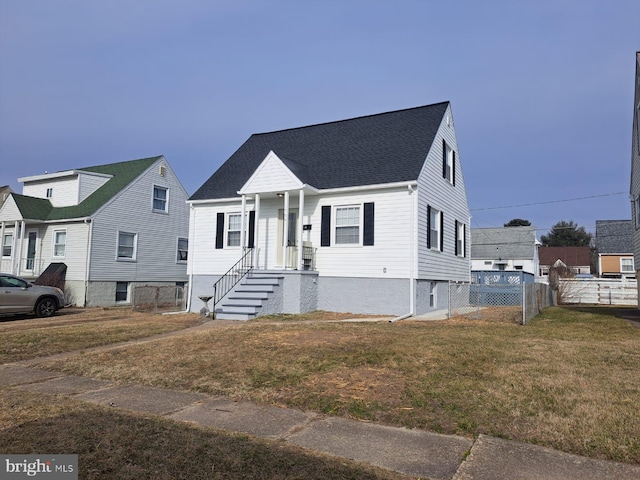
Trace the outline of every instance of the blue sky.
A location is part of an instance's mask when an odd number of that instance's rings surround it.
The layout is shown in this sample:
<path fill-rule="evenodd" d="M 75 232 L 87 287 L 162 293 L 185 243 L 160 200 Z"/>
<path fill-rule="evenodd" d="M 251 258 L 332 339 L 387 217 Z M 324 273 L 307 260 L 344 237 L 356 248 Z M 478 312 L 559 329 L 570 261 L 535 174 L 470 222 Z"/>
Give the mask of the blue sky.
<path fill-rule="evenodd" d="M 20 193 L 19 177 L 164 154 L 190 195 L 252 134 L 325 122 L 451 100 L 462 165 L 475 227 L 498 227 L 513 218 L 527 218 L 543 232 L 561 220 L 573 220 L 593 232 L 596 219 L 630 219 L 629 187 L 635 51 L 640 50 L 640 2 L 636 0 L 503 0 L 304 1 L 212 0 L 0 0 L 0 185 L 8 184 Z"/>

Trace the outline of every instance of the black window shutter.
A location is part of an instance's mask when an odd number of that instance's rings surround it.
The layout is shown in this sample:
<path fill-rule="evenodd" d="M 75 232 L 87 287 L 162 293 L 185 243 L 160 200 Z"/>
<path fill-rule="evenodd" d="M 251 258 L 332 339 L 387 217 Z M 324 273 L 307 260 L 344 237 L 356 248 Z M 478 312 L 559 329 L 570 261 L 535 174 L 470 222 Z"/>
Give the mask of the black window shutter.
<path fill-rule="evenodd" d="M 249 211 L 248 245 L 246 245 L 250 248 L 254 248 L 255 246 L 255 210 Z"/>
<path fill-rule="evenodd" d="M 444 223 L 443 212 L 440 212 L 440 251 L 444 251 Z"/>
<path fill-rule="evenodd" d="M 217 213 L 216 222 L 216 230 L 215 249 L 222 249 L 224 245 L 224 213 Z"/>
<path fill-rule="evenodd" d="M 465 223 L 463 226 L 463 233 L 464 237 L 463 242 L 464 252 L 463 250 L 463 255 L 466 259 L 467 255 L 467 240 L 466 242 L 467 236 L 467 228 Z"/>
<path fill-rule="evenodd" d="M 430 249 L 431 247 L 431 206 L 427 206 L 427 248 Z"/>
<path fill-rule="evenodd" d="M 331 232 L 331 206 L 322 206 L 321 213 L 321 246 L 330 246 Z"/>
<path fill-rule="evenodd" d="M 442 169 L 442 177 L 446 179 L 447 158 L 447 154 L 446 149 L 447 151 L 447 145 L 445 140 L 443 138 L 442 145 L 442 164 L 443 162 Z"/>
<path fill-rule="evenodd" d="M 374 246 L 374 203 L 372 202 L 370 203 L 364 203 L 364 220 L 363 243 L 364 246 Z"/>
<path fill-rule="evenodd" d="M 459 223 L 456 219 L 455 223 L 454 228 L 455 226 L 454 235 L 454 247 L 456 257 L 460 252 L 458 250 L 458 233 Z"/>

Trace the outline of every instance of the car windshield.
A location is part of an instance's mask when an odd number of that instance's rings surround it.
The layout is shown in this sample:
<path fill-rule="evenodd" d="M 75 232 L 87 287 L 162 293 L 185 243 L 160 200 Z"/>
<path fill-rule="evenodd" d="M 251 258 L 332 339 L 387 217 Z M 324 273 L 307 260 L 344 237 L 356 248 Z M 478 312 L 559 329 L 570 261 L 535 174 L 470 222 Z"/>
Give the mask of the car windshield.
<path fill-rule="evenodd" d="M 4 276 L 0 277 L 0 283 L 2 287 L 13 287 L 26 288 L 29 284 L 25 281 L 17 278 L 11 277 Z"/>

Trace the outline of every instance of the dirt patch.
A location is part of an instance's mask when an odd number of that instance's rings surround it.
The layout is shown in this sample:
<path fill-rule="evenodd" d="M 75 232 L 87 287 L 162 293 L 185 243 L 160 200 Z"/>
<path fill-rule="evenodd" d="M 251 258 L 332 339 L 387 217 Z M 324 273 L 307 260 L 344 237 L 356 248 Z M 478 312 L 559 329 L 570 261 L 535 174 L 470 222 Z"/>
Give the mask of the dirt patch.
<path fill-rule="evenodd" d="M 323 390 L 325 394 L 337 397 L 346 401 L 359 400 L 365 403 L 376 402 L 391 407 L 401 404 L 401 398 L 405 385 L 405 379 L 400 375 L 387 368 L 362 367 L 357 368 L 345 368 L 339 370 L 311 376 L 306 383 L 309 388 L 315 390 Z"/>

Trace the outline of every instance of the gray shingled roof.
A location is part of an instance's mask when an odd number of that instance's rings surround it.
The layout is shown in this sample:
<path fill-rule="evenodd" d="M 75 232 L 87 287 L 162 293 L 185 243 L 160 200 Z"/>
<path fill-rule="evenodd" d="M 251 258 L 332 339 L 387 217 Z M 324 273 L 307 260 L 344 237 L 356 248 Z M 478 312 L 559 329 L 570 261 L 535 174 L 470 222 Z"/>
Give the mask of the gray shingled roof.
<path fill-rule="evenodd" d="M 629 254 L 633 252 L 633 228 L 631 220 L 596 220 L 596 245 L 598 253 L 617 254 Z"/>
<path fill-rule="evenodd" d="M 390 183 L 417 180 L 449 103 L 444 102 L 436 104 L 340 121 L 253 135 L 193 194 L 190 200 L 203 200 L 236 197 L 238 192 L 271 150 L 296 174 L 301 181 L 319 189 Z"/>
<path fill-rule="evenodd" d="M 532 226 L 515 227 L 489 228 L 479 228 L 471 229 L 471 258 L 480 260 L 484 259 L 488 260 L 509 259 L 534 259 L 534 247 L 536 240 L 536 228 Z"/>

